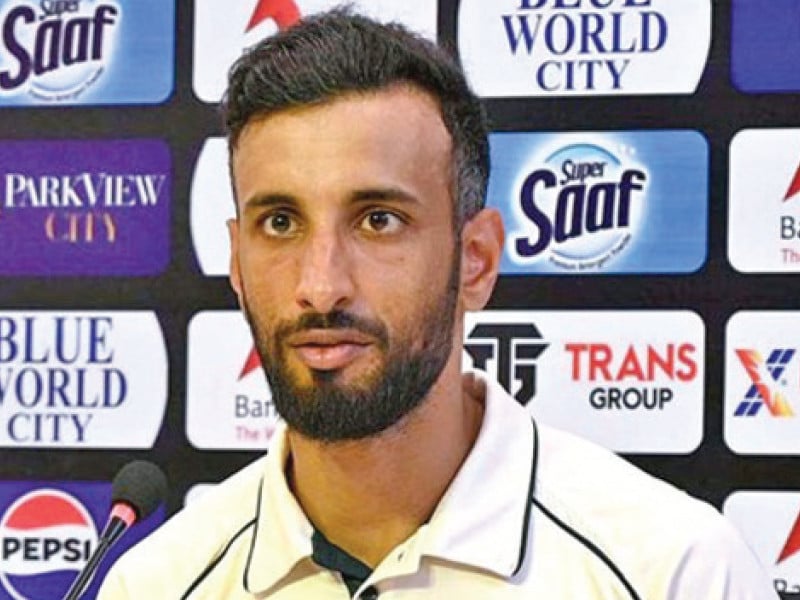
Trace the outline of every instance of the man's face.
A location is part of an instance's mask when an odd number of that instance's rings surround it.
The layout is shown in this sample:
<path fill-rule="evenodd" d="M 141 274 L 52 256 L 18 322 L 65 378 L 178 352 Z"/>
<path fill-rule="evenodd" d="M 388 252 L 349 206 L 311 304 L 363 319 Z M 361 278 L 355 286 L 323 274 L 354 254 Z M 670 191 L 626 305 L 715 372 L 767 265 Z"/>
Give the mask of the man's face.
<path fill-rule="evenodd" d="M 399 86 L 371 94 L 349 95 L 326 104 L 284 111 L 246 125 L 231 161 L 240 218 L 229 223 L 232 246 L 231 279 L 249 321 L 271 387 L 276 408 L 291 427 L 310 438 L 331 441 L 368 437 L 387 429 L 420 404 L 448 361 L 459 359 L 453 350 L 454 316 L 458 302 L 459 258 L 453 227 L 451 187 L 451 141 L 434 100 L 419 90 Z"/>

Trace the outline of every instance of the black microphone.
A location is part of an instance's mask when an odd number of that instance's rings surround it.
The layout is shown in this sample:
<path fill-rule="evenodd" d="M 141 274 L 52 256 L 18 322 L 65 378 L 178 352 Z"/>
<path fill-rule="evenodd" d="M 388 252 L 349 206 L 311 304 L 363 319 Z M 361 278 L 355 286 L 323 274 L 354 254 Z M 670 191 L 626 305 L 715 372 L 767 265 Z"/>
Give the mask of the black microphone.
<path fill-rule="evenodd" d="M 149 516 L 163 501 L 166 495 L 167 486 L 166 477 L 159 467 L 150 462 L 138 460 L 126 464 L 118 473 L 112 483 L 112 504 L 109 517 L 95 549 L 84 567 L 74 581 L 63 600 L 77 600 L 82 595 L 95 573 L 100 563 L 111 547 L 131 525 Z"/>

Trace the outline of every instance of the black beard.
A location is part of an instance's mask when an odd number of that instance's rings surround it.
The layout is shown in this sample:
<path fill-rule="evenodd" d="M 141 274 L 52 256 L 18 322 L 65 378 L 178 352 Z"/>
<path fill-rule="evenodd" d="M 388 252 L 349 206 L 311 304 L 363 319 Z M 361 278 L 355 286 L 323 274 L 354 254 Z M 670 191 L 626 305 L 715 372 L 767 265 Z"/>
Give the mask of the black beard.
<path fill-rule="evenodd" d="M 383 324 L 340 311 L 325 313 L 306 313 L 295 323 L 279 325 L 271 336 L 243 301 L 243 308 L 251 329 L 272 394 L 272 400 L 278 413 L 292 429 L 311 439 L 326 442 L 364 439 L 375 436 L 394 425 L 421 405 L 444 368 L 451 352 L 460 267 L 456 258 L 445 290 L 434 303 L 426 307 L 415 331 L 391 347 L 387 330 Z M 337 383 L 337 371 L 311 371 L 313 384 L 309 386 L 299 386 L 290 372 L 281 349 L 286 348 L 285 339 L 289 334 L 312 328 L 347 328 L 357 330 L 372 336 L 385 357 L 384 366 L 365 376 L 362 384 L 344 385 Z"/>

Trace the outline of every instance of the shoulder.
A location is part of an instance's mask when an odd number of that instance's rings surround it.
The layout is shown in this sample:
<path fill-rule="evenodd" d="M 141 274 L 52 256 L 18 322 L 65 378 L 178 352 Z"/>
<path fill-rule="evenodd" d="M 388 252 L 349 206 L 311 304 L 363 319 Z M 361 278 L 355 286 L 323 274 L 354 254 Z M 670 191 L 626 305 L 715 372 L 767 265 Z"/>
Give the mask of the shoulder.
<path fill-rule="evenodd" d="M 674 486 L 650 475 L 609 451 L 573 435 L 540 425 L 539 449 L 540 453 L 534 504 L 567 535 L 592 546 L 621 573 L 642 596 L 648 598 L 701 597 L 711 599 L 775 597 L 762 568 L 739 534 L 713 506 L 690 496 Z"/>
<path fill-rule="evenodd" d="M 112 568 L 105 581 L 99 597 L 113 599 L 146 597 L 150 589 L 159 589 L 163 598 L 165 581 L 180 596 L 178 592 L 189 588 L 196 579 L 225 554 L 234 551 L 242 552 L 248 548 L 255 521 L 260 490 L 265 470 L 266 457 L 262 457 L 216 486 L 178 512 L 158 529 L 122 556 Z"/>
<path fill-rule="evenodd" d="M 539 452 L 536 485 L 540 493 L 567 509 L 573 508 L 582 513 L 598 511 L 618 517 L 622 522 L 614 525 L 619 526 L 630 520 L 639 519 L 650 521 L 648 517 L 655 506 L 659 507 L 662 514 L 689 516 L 693 518 L 705 518 L 717 512 L 709 505 L 697 500 L 670 484 L 648 474 L 612 452 L 589 441 L 545 425 L 537 424 Z"/>

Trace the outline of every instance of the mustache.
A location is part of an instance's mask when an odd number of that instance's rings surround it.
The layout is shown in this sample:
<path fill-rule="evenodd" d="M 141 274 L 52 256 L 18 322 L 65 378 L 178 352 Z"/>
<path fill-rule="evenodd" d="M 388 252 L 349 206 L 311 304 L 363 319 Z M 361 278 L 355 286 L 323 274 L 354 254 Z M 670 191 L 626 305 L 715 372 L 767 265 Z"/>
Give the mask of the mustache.
<path fill-rule="evenodd" d="M 327 313 L 311 312 L 303 313 L 296 321 L 279 325 L 276 329 L 275 334 L 276 338 L 283 338 L 289 335 L 312 329 L 348 329 L 355 330 L 375 338 L 383 345 L 388 344 L 388 331 L 384 324 L 379 321 L 365 318 L 345 311 L 335 310 Z"/>

